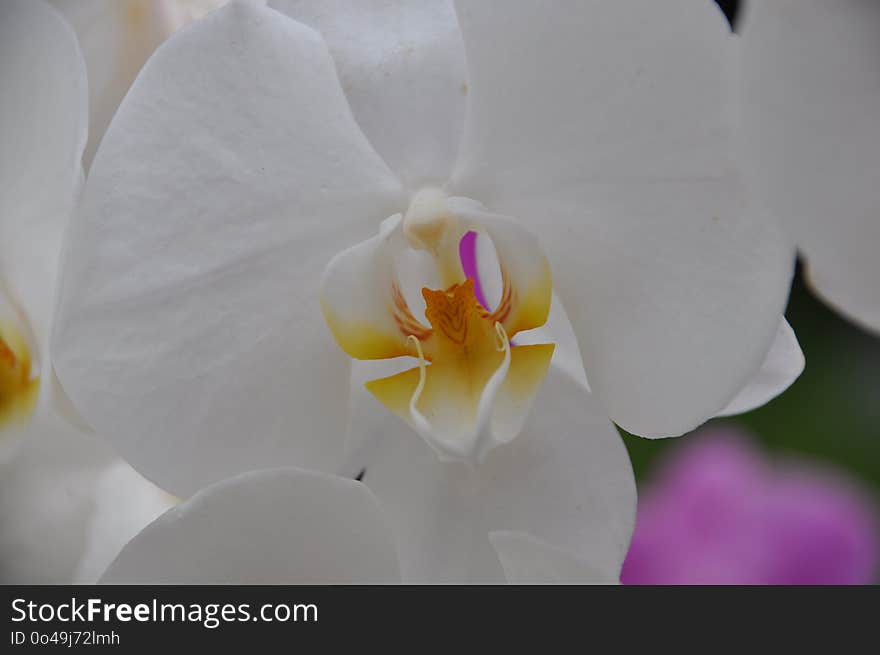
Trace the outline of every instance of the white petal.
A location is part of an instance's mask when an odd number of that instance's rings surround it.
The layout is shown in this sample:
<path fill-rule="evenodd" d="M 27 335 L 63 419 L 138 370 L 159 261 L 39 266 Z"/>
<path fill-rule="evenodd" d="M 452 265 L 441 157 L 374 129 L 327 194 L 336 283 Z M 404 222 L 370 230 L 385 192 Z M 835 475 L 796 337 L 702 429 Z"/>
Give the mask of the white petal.
<path fill-rule="evenodd" d="M 464 50 L 455 13 L 449 0 L 272 0 L 269 4 L 318 30 L 328 43 L 347 97 L 358 122 L 377 150 L 409 186 L 443 183 L 449 177 L 461 137 L 467 89 Z"/>
<path fill-rule="evenodd" d="M 834 307 L 862 326 L 880 333 L 880 257 L 876 256 L 880 235 L 880 132 L 877 119 L 880 107 L 880 3 L 861 0 L 799 1 L 762 0 L 748 3 L 740 24 L 742 33 L 743 123 L 749 179 L 762 202 L 784 222 L 806 258 L 809 279 L 818 292 Z"/>
<path fill-rule="evenodd" d="M 384 221 L 377 235 L 338 254 L 331 260 L 324 272 L 320 283 L 321 305 L 325 319 L 339 345 L 350 356 L 357 359 L 385 359 L 414 354 L 414 350 L 407 340 L 409 334 L 430 333 L 424 319 L 419 320 L 409 306 L 402 289 L 395 262 L 408 249 L 403 234 L 399 227 L 402 216 L 397 214 Z"/>
<path fill-rule="evenodd" d="M 63 19 L 40 0 L 4 0 L 0 5 L 0 87 L 2 91 L 2 111 L 0 115 L 0 276 L 0 294 L 7 293 L 22 310 L 40 348 L 46 351 L 61 237 L 80 188 L 82 173 L 80 161 L 87 136 L 88 115 L 86 69 L 73 32 Z"/>
<path fill-rule="evenodd" d="M 552 546 L 528 534 L 511 531 L 496 531 L 490 533 L 489 538 L 503 566 L 506 579 L 512 584 L 619 584 L 619 574 L 603 568 L 591 566 L 588 560 L 589 554 L 581 557 Z"/>
<path fill-rule="evenodd" d="M 590 384 L 614 420 L 630 431 L 647 436 L 681 434 L 720 411 L 758 369 L 774 337 L 787 293 L 794 260 L 788 243 L 774 223 L 748 209 L 733 160 L 732 130 L 727 118 L 732 38 L 724 16 L 711 0 L 628 0 L 544 5 L 517 0 L 506 3 L 502 15 L 489 3 L 462 0 L 457 5 L 465 40 L 471 85 L 465 135 L 451 191 L 483 202 L 491 211 L 515 216 L 539 235 L 550 260 L 556 289 L 575 328 Z"/>
<path fill-rule="evenodd" d="M 554 293 L 551 301 L 550 310 L 547 322 L 544 326 L 518 334 L 515 344 L 520 345 L 551 343 L 555 345 L 552 361 L 552 365 L 564 371 L 576 381 L 589 391 L 590 389 L 576 337 L 567 315 L 558 296 Z"/>
<path fill-rule="evenodd" d="M 746 412 L 764 405 L 787 389 L 804 371 L 805 359 L 793 330 L 784 318 L 779 326 L 778 332 L 761 368 L 749 382 L 718 416 L 728 416 Z"/>
<path fill-rule="evenodd" d="M 442 463 L 413 432 L 402 428 L 376 404 L 361 398 L 354 414 L 353 429 L 383 436 L 369 459 L 362 460 L 366 471 L 362 480 L 375 492 L 388 511 L 397 532 L 404 580 L 408 582 L 503 582 L 503 566 L 489 540 L 490 532 L 523 532 L 548 545 L 548 550 L 523 548 L 520 555 L 504 550 L 504 555 L 525 563 L 532 556 L 537 568 L 519 570 L 516 580 L 546 579 L 548 563 L 560 558 L 558 571 L 572 571 L 574 560 L 588 562 L 576 581 L 583 581 L 586 571 L 594 570 L 596 582 L 617 578 L 629 542 L 635 515 L 635 483 L 623 441 L 586 390 L 557 369 L 551 369 L 534 405 L 533 411 L 523 433 L 510 443 L 494 449 L 476 470 L 459 463 Z"/>
<path fill-rule="evenodd" d="M 144 479 L 127 464 L 119 459 L 105 469 L 93 482 L 93 512 L 87 527 L 85 545 L 74 575 L 74 582 L 81 584 L 94 584 L 127 543 L 141 530 L 177 503 L 177 499 L 164 492 Z"/>
<path fill-rule="evenodd" d="M 628 454 L 621 438 L 592 395 L 562 372 L 551 369 L 535 403 L 532 415 L 522 435 L 490 457 L 482 471 L 483 480 L 487 480 L 483 511 L 490 531 L 510 531 L 526 533 L 588 562 L 601 575 L 597 582 L 617 577 L 628 547 L 635 519 L 636 489 Z"/>
<path fill-rule="evenodd" d="M 94 479 L 111 458 L 107 450 L 102 453 L 100 444 L 88 450 L 97 455 L 93 460 L 70 431 L 42 430 L 32 423 L 32 428 L 17 457 L 4 464 L 0 476 L 0 552 L 2 584 L 72 584 L 87 537 L 88 520 L 92 508 Z"/>
<path fill-rule="evenodd" d="M 408 370 L 419 364 L 418 360 L 410 357 L 401 357 L 392 359 L 367 361 L 353 361 L 350 388 L 352 420 L 347 434 L 343 466 L 337 473 L 353 479 L 361 474 L 365 462 L 372 460 L 372 453 L 380 447 L 385 435 L 384 425 L 388 417 L 389 410 L 380 404 L 376 398 L 366 391 L 365 384 L 373 380 L 391 376 Z"/>
<path fill-rule="evenodd" d="M 377 500 L 361 483 L 341 478 L 289 468 L 247 473 L 208 487 L 155 521 L 128 544 L 102 577 L 101 583 L 120 584 L 336 584 L 391 583 L 399 581 L 399 569 L 392 536 Z"/>
<path fill-rule="evenodd" d="M 187 18 L 198 19 L 226 4 L 230 0 L 175 0 L 175 1 Z M 264 5 L 267 0 L 254 0 Z"/>
<path fill-rule="evenodd" d="M 84 165 L 88 168 L 103 135 L 120 102 L 146 60 L 165 39 L 183 23 L 182 13 L 172 1 L 164 0 L 51 0 L 56 9 L 64 15 L 76 32 L 88 68 L 90 116 L 88 142 L 83 158 Z"/>
<path fill-rule="evenodd" d="M 126 541 L 168 505 L 171 500 L 113 455 L 107 446 L 95 437 L 82 434 L 44 413 L 35 416 L 18 457 L 0 465 L 0 579 L 5 584 L 66 584 L 94 581 Z M 86 572 L 93 567 L 102 567 L 89 576 Z"/>
<path fill-rule="evenodd" d="M 314 32 L 269 9 L 235 1 L 167 40 L 146 65 L 113 120 L 91 170 L 82 205 L 69 231 L 54 342 L 55 365 L 60 381 L 84 419 L 100 433 L 114 439 L 118 450 L 135 468 L 167 490 L 183 498 L 206 484 L 242 471 L 287 464 L 324 469 L 334 468 L 344 440 L 349 364 L 325 326 L 318 299 L 320 273 L 335 253 L 369 236 L 400 202 L 401 187 L 360 133 L 347 108 L 325 46 Z"/>
<path fill-rule="evenodd" d="M 402 579 L 406 583 L 504 582 L 503 573 L 489 544 L 487 530 L 481 521 L 478 497 L 478 481 L 465 464 L 458 462 L 443 463 L 421 437 L 362 388 L 354 390 L 351 442 L 358 446 L 349 470 L 363 472 L 362 480 L 376 495 L 389 517 L 397 540 Z M 481 563 L 478 580 L 470 573 L 474 557 Z"/>
<path fill-rule="evenodd" d="M 72 426 L 82 432 L 90 434 L 94 433 L 94 431 L 81 415 L 73 404 L 57 377 L 55 370 L 51 367 L 49 383 L 44 388 L 45 393 L 49 395 L 50 401 L 52 405 L 52 411 L 69 423 Z"/>

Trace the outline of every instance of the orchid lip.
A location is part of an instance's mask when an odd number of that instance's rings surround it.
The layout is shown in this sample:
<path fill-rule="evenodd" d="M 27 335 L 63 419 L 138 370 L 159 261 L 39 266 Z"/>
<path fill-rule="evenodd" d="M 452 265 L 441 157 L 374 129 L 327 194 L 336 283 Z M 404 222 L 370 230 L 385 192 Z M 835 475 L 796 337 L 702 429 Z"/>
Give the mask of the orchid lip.
<path fill-rule="evenodd" d="M 449 199 L 440 189 L 428 188 L 415 193 L 407 211 L 384 220 L 376 236 L 337 255 L 328 265 L 322 281 L 321 300 L 325 318 L 340 347 L 356 359 L 385 359 L 406 355 L 416 358 L 418 366 L 398 374 L 368 382 L 366 387 L 378 400 L 412 427 L 442 460 L 478 464 L 492 448 L 514 439 L 521 429 L 532 400 L 548 368 L 553 344 L 519 346 L 512 340 L 517 332 L 538 327 L 546 321 L 552 289 L 547 261 L 535 238 L 511 219 L 483 212 L 482 204 L 463 198 Z M 431 270 L 421 271 L 429 283 L 421 288 L 421 298 L 408 297 L 401 280 L 412 282 L 411 274 L 402 278 L 397 262 L 408 252 L 422 252 Z M 492 256 L 477 252 L 480 238 L 492 243 Z M 494 266 L 498 273 L 493 279 L 480 273 Z M 486 284 L 496 286 L 492 303 Z"/>
<path fill-rule="evenodd" d="M 410 399 L 409 408 L 411 422 L 417 432 L 443 461 L 465 461 L 473 465 L 483 460 L 492 446 L 492 436 L 489 430 L 489 422 L 494 399 L 510 368 L 511 354 L 510 342 L 502 325 L 496 321 L 495 328 L 498 339 L 497 349 L 504 354 L 504 358 L 485 386 L 479 401 L 475 425 L 469 432 L 459 435 L 447 435 L 436 430 L 418 408 L 418 402 L 424 389 L 427 377 L 427 366 L 418 338 L 410 337 L 419 355 L 419 382 Z"/>

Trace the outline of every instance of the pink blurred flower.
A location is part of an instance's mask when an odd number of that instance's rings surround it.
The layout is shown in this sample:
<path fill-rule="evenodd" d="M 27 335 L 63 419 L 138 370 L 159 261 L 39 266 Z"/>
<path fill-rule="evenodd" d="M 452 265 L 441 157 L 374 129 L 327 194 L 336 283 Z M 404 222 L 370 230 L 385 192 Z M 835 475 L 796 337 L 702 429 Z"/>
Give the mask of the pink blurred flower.
<path fill-rule="evenodd" d="M 875 580 L 879 547 L 876 509 L 865 491 L 841 475 L 800 460 L 771 461 L 740 431 L 727 427 L 705 430 L 675 451 L 640 497 L 635 534 L 620 578 L 624 584 L 869 584 Z"/>

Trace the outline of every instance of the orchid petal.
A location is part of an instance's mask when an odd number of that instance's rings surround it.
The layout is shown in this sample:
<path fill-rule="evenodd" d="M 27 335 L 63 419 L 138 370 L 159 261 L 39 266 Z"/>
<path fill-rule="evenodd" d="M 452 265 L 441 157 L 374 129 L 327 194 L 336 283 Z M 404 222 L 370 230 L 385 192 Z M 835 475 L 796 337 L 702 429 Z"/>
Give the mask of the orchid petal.
<path fill-rule="evenodd" d="M 441 184 L 447 179 L 458 149 L 464 117 L 467 88 L 464 49 L 454 10 L 448 0 L 271 0 L 270 5 L 319 31 L 327 42 L 355 118 L 376 149 L 411 188 L 427 184 Z"/>
<path fill-rule="evenodd" d="M 113 454 L 100 439 L 77 432 L 53 414 L 39 413 L 34 418 L 15 458 L 0 464 L 0 579 L 3 584 L 68 584 L 94 581 L 128 539 L 170 505 L 172 499 L 145 480 Z"/>
<path fill-rule="evenodd" d="M 743 413 L 764 405 L 790 387 L 804 370 L 805 359 L 793 330 L 784 318 L 780 323 L 777 336 L 768 352 L 763 365 L 748 383 L 718 416 L 728 416 Z"/>
<path fill-rule="evenodd" d="M 3 108 L 0 117 L 0 291 L 0 320 L 10 318 L 3 305 L 6 300 L 20 308 L 21 319 L 35 338 L 38 351 L 30 354 L 35 361 L 49 362 L 46 355 L 61 238 L 80 189 L 82 177 L 81 158 L 87 135 L 88 105 L 86 70 L 74 33 L 63 19 L 44 2 L 29 0 L 5 0 L 0 7 L 0 83 L 3 89 Z"/>
<path fill-rule="evenodd" d="M 384 221 L 379 234 L 336 255 L 327 266 L 321 282 L 321 304 L 325 319 L 337 342 L 346 353 L 355 359 L 383 359 L 415 354 L 407 339 L 411 335 L 427 335 L 431 331 L 414 316 L 404 295 L 395 264 L 396 258 L 408 249 L 399 226 L 402 216 L 398 214 Z"/>
<path fill-rule="evenodd" d="M 449 192 L 481 200 L 492 211 L 516 217 L 540 236 L 554 271 L 554 284 L 577 334 L 590 384 L 612 418 L 628 430 L 644 436 L 679 435 L 704 421 L 725 406 L 760 366 L 775 335 L 793 270 L 793 252 L 781 229 L 749 206 L 733 161 L 734 147 L 728 112 L 733 37 L 716 3 L 705 0 L 583 2 L 547 5 L 519 0 L 507 2 L 501 14 L 490 3 L 462 0 L 456 4 L 467 53 L 471 89 L 462 148 Z"/>
<path fill-rule="evenodd" d="M 361 472 L 361 479 L 378 498 L 389 517 L 396 537 L 403 583 L 499 583 L 504 581 L 502 570 L 488 540 L 488 531 L 482 521 L 479 499 L 479 480 L 468 465 L 462 462 L 444 462 L 411 427 L 390 414 L 387 409 L 362 388 L 353 392 L 352 439 L 360 448 L 354 452 L 350 468 Z"/>
<path fill-rule="evenodd" d="M 551 370 L 535 402 L 531 417 L 523 433 L 506 447 L 497 449 L 497 456 L 488 460 L 483 475 L 490 481 L 482 508 L 490 531 L 510 531 L 526 533 L 589 562 L 594 569 L 605 573 L 595 582 L 606 582 L 609 576 L 616 579 L 625 556 L 635 519 L 636 488 L 628 454 L 621 438 L 592 395 L 561 371 Z"/>
<path fill-rule="evenodd" d="M 880 3 L 857 0 L 782 2 L 776 0 L 746 2 L 741 22 L 742 104 L 744 147 L 750 184 L 763 203 L 784 223 L 806 259 L 807 280 L 830 305 L 867 329 L 880 333 L 880 258 L 876 255 L 880 238 L 880 131 L 877 119 L 880 106 Z"/>
<path fill-rule="evenodd" d="M 511 531 L 494 531 L 489 533 L 489 538 L 498 555 L 508 582 L 512 584 L 619 584 L 619 574 L 607 569 L 591 566 L 588 560 L 589 555 L 578 556 L 555 547 L 526 533 Z"/>
<path fill-rule="evenodd" d="M 145 480 L 125 462 L 117 459 L 93 479 L 94 491 L 93 512 L 89 520 L 83 552 L 74 575 L 74 584 L 94 584 L 127 543 L 145 527 L 177 503 L 177 499 L 161 490 Z"/>
<path fill-rule="evenodd" d="M 135 468 L 167 490 L 183 498 L 207 484 L 247 470 L 289 464 L 325 470 L 335 469 L 344 442 L 349 360 L 332 341 L 318 304 L 320 274 L 335 253 L 365 238 L 402 203 L 400 184 L 370 147 L 349 112 L 326 48 L 316 33 L 270 9 L 237 0 L 166 40 L 146 65 L 119 110 L 94 161 L 81 206 L 68 234 L 54 341 L 55 364 L 59 379 L 85 421 L 111 440 Z"/>
<path fill-rule="evenodd" d="M 90 112 L 89 137 L 83 158 L 84 166 L 89 167 L 102 137 L 123 97 L 143 65 L 158 45 L 183 24 L 183 16 L 174 3 L 166 0 L 52 0 L 52 4 L 68 21 L 75 31 L 87 65 L 89 81 L 89 106 Z"/>
<path fill-rule="evenodd" d="M 493 449 L 476 469 L 459 462 L 443 463 L 410 429 L 390 422 L 384 409 L 366 397 L 360 397 L 354 411 L 354 429 L 365 432 L 376 447 L 359 461 L 365 470 L 363 479 L 387 509 L 397 532 L 404 581 L 413 582 L 503 582 L 505 569 L 514 571 L 514 561 L 519 562 L 515 580 L 547 579 L 549 570 L 572 571 L 576 562 L 585 561 L 576 581 L 583 581 L 592 570 L 591 581 L 602 582 L 618 577 L 634 522 L 635 485 L 628 457 L 619 435 L 583 387 L 552 367 L 541 389 L 523 433 L 508 444 Z M 549 548 L 525 545 L 519 549 L 501 533 L 525 533 Z M 525 570 L 530 557 L 537 568 Z"/>
<path fill-rule="evenodd" d="M 333 476 L 287 468 L 252 472 L 212 485 L 160 517 L 129 542 L 104 574 L 100 582 L 112 584 L 327 584 L 393 583 L 399 580 L 399 568 L 391 532 L 375 497 L 360 483 Z"/>
<path fill-rule="evenodd" d="M 552 359 L 552 365 L 564 371 L 589 392 L 590 388 L 583 368 L 582 359 L 575 334 L 563 306 L 555 292 L 551 301 L 550 310 L 546 324 L 538 328 L 519 333 L 516 339 L 517 346 L 534 344 L 551 343 L 555 346 Z"/>

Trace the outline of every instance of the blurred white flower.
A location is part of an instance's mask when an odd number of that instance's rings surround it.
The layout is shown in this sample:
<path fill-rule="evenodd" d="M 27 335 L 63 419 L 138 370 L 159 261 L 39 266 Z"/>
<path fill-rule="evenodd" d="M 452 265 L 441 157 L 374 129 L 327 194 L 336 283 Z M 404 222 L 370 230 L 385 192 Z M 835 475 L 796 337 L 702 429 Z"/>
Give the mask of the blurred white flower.
<path fill-rule="evenodd" d="M 89 167 L 99 143 L 116 110 L 132 82 L 156 47 L 185 23 L 188 17 L 184 7 L 175 0 L 50 0 L 51 4 L 65 17 L 76 33 L 80 47 L 86 63 L 88 75 L 90 119 L 88 129 L 89 138 L 83 157 L 85 168 Z"/>
<path fill-rule="evenodd" d="M 353 471 L 341 455 L 349 419 L 350 364 L 329 334 L 358 359 L 418 355 L 420 366 L 372 391 L 420 432 L 427 443 L 370 399 L 355 402 L 350 441 L 375 433 L 386 442 L 353 456 L 367 465 L 366 480 L 392 514 L 405 580 L 614 580 L 632 528 L 634 485 L 625 450 L 607 417 L 646 437 L 680 434 L 740 400 L 756 375 L 765 400 L 801 370 L 800 350 L 781 318 L 792 267 L 792 250 L 772 221 L 748 208 L 737 171 L 728 116 L 731 37 L 725 19 L 711 0 L 629 0 L 553 6 L 517 1 L 498 8 L 474 2 L 273 2 L 302 23 L 250 2 L 232 2 L 161 46 L 132 87 L 95 158 L 81 208 L 69 231 L 54 342 L 55 368 L 79 411 L 142 472 L 173 493 L 184 495 L 243 471 L 288 464 L 334 472 Z M 510 336 L 545 322 L 555 288 L 563 328 L 569 315 L 595 396 L 553 365 L 542 387 L 551 348 L 509 342 Z M 501 298 L 496 308 L 479 307 L 458 260 L 459 237 L 472 229 L 489 236 L 499 267 Z M 790 358 L 768 385 L 762 363 L 778 364 L 773 339 Z M 427 321 L 419 319 L 412 287 L 427 286 Z"/>
<path fill-rule="evenodd" d="M 82 179 L 81 156 L 87 133 L 88 105 L 85 66 L 73 34 L 61 18 L 43 3 L 13 2 L 3 3 L 0 46 L 0 82 L 5 90 L 0 124 L 0 181 L 4 190 L 0 197 L 0 409 L 0 433 L 8 447 L 10 439 L 27 425 L 34 412 L 49 406 L 52 372 L 48 357 L 48 342 L 61 239 L 80 190 Z"/>
<path fill-rule="evenodd" d="M 176 500 L 146 481 L 128 465 L 120 460 L 97 436 L 85 434 L 41 416 L 38 429 L 32 430 L 17 457 L 0 465 L 0 584 L 49 584 L 94 583 L 129 539 L 151 521 L 174 504 Z"/>
<path fill-rule="evenodd" d="M 751 0 L 746 3 L 740 25 L 743 80 L 741 108 L 747 168 L 752 186 L 765 206 L 784 223 L 804 256 L 811 285 L 827 302 L 855 322 L 874 332 L 880 331 L 880 257 L 876 256 L 880 233 L 880 133 L 877 116 L 880 111 L 880 3 L 869 0 Z"/>
<path fill-rule="evenodd" d="M 0 527 L 0 579 L 5 583 L 59 583 L 95 580 L 95 568 L 104 568 L 128 538 L 169 505 L 172 500 L 111 454 L 108 448 L 70 423 L 63 396 L 57 393 L 47 348 L 61 238 L 81 187 L 81 159 L 86 140 L 88 117 L 88 95 L 85 64 L 72 29 L 41 0 L 6 0 L 0 6 L 0 83 L 4 89 L 0 129 L 0 313 Z M 105 513 L 125 517 L 97 533 Z M 100 481 L 115 470 L 118 483 L 110 490 Z"/>

